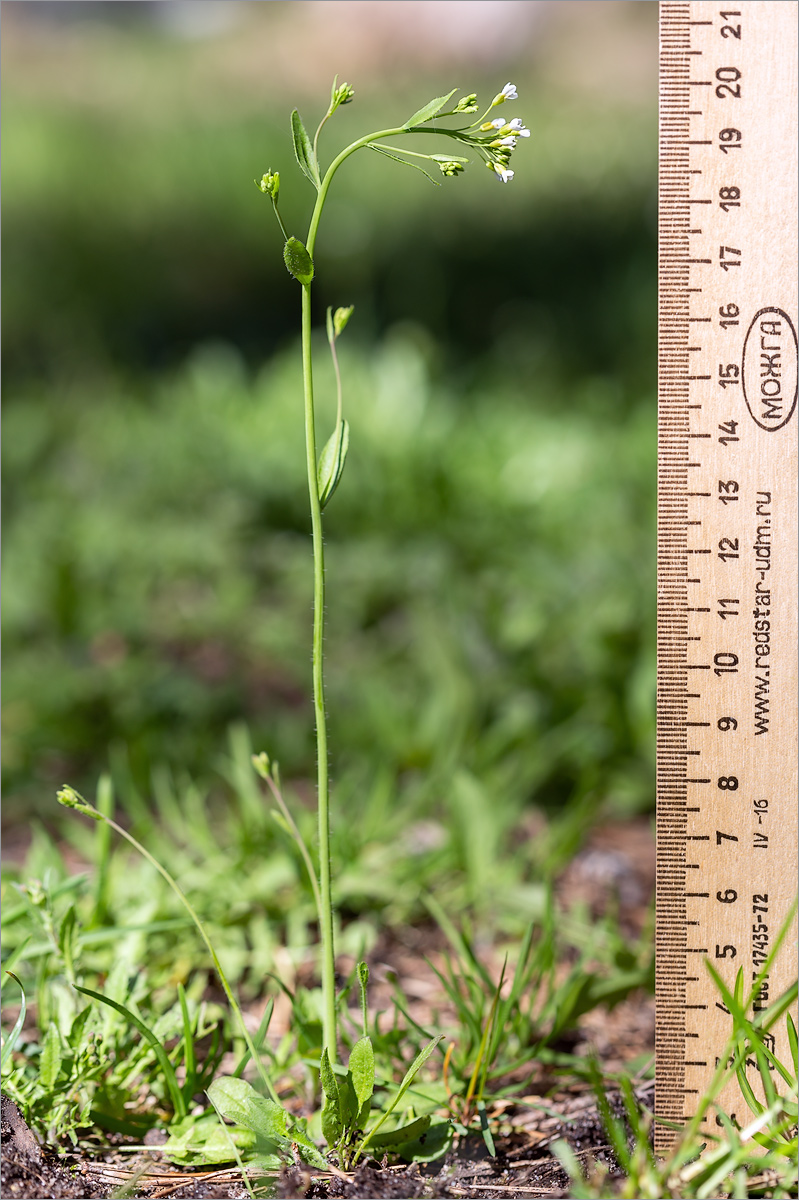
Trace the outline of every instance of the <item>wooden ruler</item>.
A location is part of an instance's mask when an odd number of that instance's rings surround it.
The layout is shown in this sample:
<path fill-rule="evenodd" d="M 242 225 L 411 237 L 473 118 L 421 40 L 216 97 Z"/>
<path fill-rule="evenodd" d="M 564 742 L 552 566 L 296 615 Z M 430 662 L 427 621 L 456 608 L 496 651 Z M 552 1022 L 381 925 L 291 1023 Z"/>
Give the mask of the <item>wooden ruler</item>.
<path fill-rule="evenodd" d="M 681 1123 L 694 1113 L 732 1028 L 703 960 L 710 959 L 731 987 L 740 967 L 748 992 L 788 914 L 797 889 L 797 342 L 797 21 L 796 0 L 661 0 L 659 242 L 658 789 L 656 1100 L 657 1116 Z M 797 977 L 793 934 L 769 971 L 755 1009 L 778 997 Z M 719 1099 L 742 1125 L 752 1117 L 734 1082 Z M 775 1032 L 777 1055 L 791 1062 L 783 1021 Z M 660 1126 L 655 1147 L 665 1153 L 675 1136 Z"/>

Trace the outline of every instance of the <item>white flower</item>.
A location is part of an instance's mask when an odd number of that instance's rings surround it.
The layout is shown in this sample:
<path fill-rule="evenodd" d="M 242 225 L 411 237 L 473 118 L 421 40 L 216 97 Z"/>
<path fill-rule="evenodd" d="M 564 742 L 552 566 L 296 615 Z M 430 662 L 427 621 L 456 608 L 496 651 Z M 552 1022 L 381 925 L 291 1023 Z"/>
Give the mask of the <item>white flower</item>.
<path fill-rule="evenodd" d="M 492 102 L 492 107 L 502 103 L 503 103 L 507 100 L 514 100 L 518 98 L 518 94 L 515 85 L 509 82 L 505 85 L 500 93 L 496 96 Z"/>
<path fill-rule="evenodd" d="M 506 136 L 491 143 L 492 146 L 501 147 L 506 147 L 511 149 L 515 149 L 517 142 L 516 136 Z"/>
<path fill-rule="evenodd" d="M 520 118 L 515 118 L 507 123 L 508 130 L 517 136 L 526 137 L 530 137 L 530 130 L 526 128 Z"/>
<path fill-rule="evenodd" d="M 505 124 L 504 118 L 498 118 L 487 124 L 487 128 L 491 128 L 496 129 L 502 128 Z"/>
<path fill-rule="evenodd" d="M 493 170 L 502 183 L 508 183 L 514 176 L 514 171 L 496 162 L 488 163 L 489 168 Z"/>

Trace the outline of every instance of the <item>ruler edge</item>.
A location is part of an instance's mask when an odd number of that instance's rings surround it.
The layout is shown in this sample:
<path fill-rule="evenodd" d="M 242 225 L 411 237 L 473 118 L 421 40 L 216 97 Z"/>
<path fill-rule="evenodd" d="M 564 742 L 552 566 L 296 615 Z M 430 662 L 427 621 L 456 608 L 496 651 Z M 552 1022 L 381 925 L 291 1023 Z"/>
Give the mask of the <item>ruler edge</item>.
<path fill-rule="evenodd" d="M 656 1115 L 681 1126 L 691 1119 L 686 1084 L 689 1063 L 685 1062 L 686 1020 L 687 930 L 675 905 L 675 896 L 687 897 L 686 843 L 675 844 L 675 814 L 681 810 L 687 833 L 688 783 L 675 792 L 675 770 L 669 770 L 668 756 L 683 755 L 684 775 L 688 776 L 687 736 L 680 742 L 678 725 L 687 733 L 688 685 L 687 657 L 682 655 L 686 711 L 676 714 L 675 700 L 663 686 L 664 676 L 681 660 L 663 627 L 678 628 L 682 609 L 686 634 L 690 631 L 687 585 L 673 568 L 683 553 L 683 580 L 688 584 L 687 540 L 676 527 L 674 490 L 665 505 L 661 483 L 667 474 L 673 488 L 675 473 L 666 456 L 689 431 L 688 413 L 680 420 L 676 362 L 679 351 L 684 349 L 684 370 L 687 377 L 688 304 L 680 314 L 676 305 L 663 300 L 675 300 L 680 262 L 674 248 L 684 235 L 685 258 L 689 257 L 688 231 L 692 221 L 687 187 L 679 194 L 678 141 L 690 136 L 687 110 L 682 128 L 677 128 L 678 105 L 669 113 L 667 81 L 672 84 L 672 99 L 682 85 L 689 99 L 691 25 L 711 23 L 691 19 L 710 15 L 696 9 L 693 0 L 659 0 L 658 337 L 658 689 L 656 949 Z M 665 1126 L 655 1125 L 655 1147 L 660 1154 L 668 1153 L 679 1133 Z M 663 946 L 668 942 L 677 957 L 672 969 L 664 961 Z M 682 320 L 686 321 L 685 340 L 673 337 Z M 682 868 L 683 888 L 675 883 L 675 865 Z M 666 870 L 663 849 L 670 843 L 671 858 Z M 687 262 L 683 278 L 687 287 L 693 281 Z M 687 403 L 693 397 L 687 379 L 683 391 Z M 792 0 L 792 7 L 799 12 L 799 0 Z M 797 601 L 794 575 L 793 605 Z M 675 1011 L 682 1006 L 682 1021 Z M 690 495 L 686 481 L 684 500 Z M 683 918 L 688 914 L 683 900 Z"/>
<path fill-rule="evenodd" d="M 681 245 L 683 261 L 677 278 L 682 281 L 682 296 L 689 283 L 689 215 L 687 175 L 678 171 L 679 159 L 688 160 L 689 117 L 678 123 L 676 114 L 689 106 L 680 99 L 689 95 L 690 0 L 659 0 L 658 191 L 658 453 L 657 480 L 657 792 L 656 825 L 657 843 L 655 953 L 656 966 L 655 1075 L 655 1115 L 681 1125 L 685 1119 L 685 964 L 686 932 L 685 883 L 687 798 L 687 672 L 684 665 L 687 630 L 687 472 L 682 465 L 687 459 L 688 409 L 689 396 L 687 351 L 676 357 L 674 334 L 687 327 L 688 307 L 674 308 L 675 245 Z M 681 470 L 685 485 L 679 505 L 664 495 L 663 482 Z M 676 1135 L 665 1126 L 655 1125 L 656 1149 L 667 1150 Z M 674 191 L 674 173 L 680 174 L 685 193 Z"/>

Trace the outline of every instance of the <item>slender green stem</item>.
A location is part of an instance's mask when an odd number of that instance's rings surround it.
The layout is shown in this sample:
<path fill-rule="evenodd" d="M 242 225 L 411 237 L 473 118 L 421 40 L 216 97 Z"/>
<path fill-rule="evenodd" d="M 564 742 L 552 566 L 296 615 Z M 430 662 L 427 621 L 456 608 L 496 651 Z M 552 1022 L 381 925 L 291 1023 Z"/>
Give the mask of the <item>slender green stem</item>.
<path fill-rule="evenodd" d="M 322 957 L 321 970 L 323 997 L 323 1045 L 332 1064 L 338 1060 L 335 979 L 335 955 L 331 877 L 328 749 L 324 689 L 324 647 L 325 579 L 322 515 L 318 489 L 311 337 L 311 284 L 304 284 L 302 294 L 302 351 L 307 473 L 312 525 L 314 568 L 314 608 L 312 669 L 317 751 L 317 789 L 319 864 L 319 883 L 321 918 L 320 936 Z M 305 246 L 312 258 L 320 218 L 330 184 L 335 173 L 349 155 L 374 140 L 407 132 L 399 128 L 371 134 L 350 145 L 335 158 L 326 172 L 318 193 Z"/>
<path fill-rule="evenodd" d="M 302 304 L 302 346 L 307 468 L 312 527 L 314 574 L 313 683 L 317 752 L 317 793 L 319 853 L 319 886 L 321 901 L 321 922 L 323 1013 L 323 1049 L 327 1049 L 331 1063 L 337 1061 L 337 1035 L 335 977 L 335 959 L 331 880 L 328 754 L 324 686 L 324 661 L 323 657 L 325 602 L 324 551 L 321 507 L 318 489 L 311 342 L 311 298 L 310 285 L 303 285 Z"/>
<path fill-rule="evenodd" d="M 96 809 L 80 797 L 82 804 L 68 804 L 96 820 L 104 822 L 122 837 L 158 871 L 175 893 L 191 917 L 208 950 L 231 1009 L 239 1022 L 241 1033 L 254 1064 L 269 1095 L 275 1102 L 279 1103 L 278 1096 L 258 1054 L 239 1007 L 220 962 L 203 923 L 190 901 L 173 877 L 151 853 L 132 835 L 108 815 Z M 69 789 L 73 797 L 78 795 Z"/>
<path fill-rule="evenodd" d="M 317 749 L 317 789 L 319 860 L 319 888 L 321 900 L 321 925 L 323 1013 L 323 1042 L 331 1063 L 337 1062 L 337 1027 L 335 981 L 335 957 L 331 878 L 328 751 L 324 688 L 324 647 L 325 581 L 322 515 L 318 489 L 311 337 L 311 284 L 302 284 L 302 352 L 307 470 L 312 526 L 314 568 L 313 687 Z M 419 131 L 396 127 L 368 134 L 342 150 L 329 166 L 319 188 L 306 239 L 307 252 L 313 258 L 319 223 L 330 185 L 337 170 L 350 155 L 373 142 Z"/>

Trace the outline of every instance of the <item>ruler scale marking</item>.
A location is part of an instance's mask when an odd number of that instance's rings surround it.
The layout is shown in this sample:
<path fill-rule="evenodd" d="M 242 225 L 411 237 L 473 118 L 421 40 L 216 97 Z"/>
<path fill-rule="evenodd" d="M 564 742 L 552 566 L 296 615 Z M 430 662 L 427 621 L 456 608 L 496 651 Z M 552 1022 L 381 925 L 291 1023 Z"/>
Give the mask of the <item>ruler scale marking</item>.
<path fill-rule="evenodd" d="M 747 992 L 764 959 L 751 922 L 773 940 L 789 911 L 796 879 L 796 436 L 797 322 L 796 267 L 796 0 L 739 0 L 738 34 L 722 36 L 723 7 L 703 0 L 661 0 L 659 243 L 658 714 L 656 1113 L 672 1121 L 689 1120 L 713 1073 L 730 1028 L 700 957 L 710 957 L 732 987 L 737 966 L 743 965 Z M 763 987 L 762 1004 L 774 999 L 796 979 L 795 953 L 787 942 Z M 743 1122 L 748 1111 L 736 1083 L 719 1098 Z M 656 1125 L 656 1150 L 666 1154 L 676 1134 Z M 785 1036 L 775 1029 L 777 1056 L 789 1058 Z"/>

